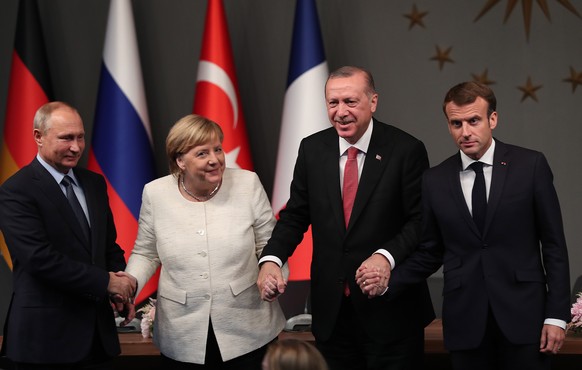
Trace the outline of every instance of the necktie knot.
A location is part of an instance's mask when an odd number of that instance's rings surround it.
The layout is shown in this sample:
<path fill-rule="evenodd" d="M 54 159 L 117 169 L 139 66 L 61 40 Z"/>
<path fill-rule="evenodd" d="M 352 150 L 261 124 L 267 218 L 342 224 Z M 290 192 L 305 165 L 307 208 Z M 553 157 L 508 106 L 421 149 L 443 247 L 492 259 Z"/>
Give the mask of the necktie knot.
<path fill-rule="evenodd" d="M 357 155 L 359 151 L 360 150 L 355 147 L 352 146 L 348 148 L 348 160 L 353 160 L 357 158 Z"/>
<path fill-rule="evenodd" d="M 69 187 L 71 184 L 75 184 L 74 180 L 69 176 L 67 175 L 65 175 L 61 182 L 65 188 Z"/>
<path fill-rule="evenodd" d="M 478 162 L 473 162 L 469 167 L 476 173 L 483 173 L 483 164 L 485 163 L 481 162 L 477 161 Z"/>

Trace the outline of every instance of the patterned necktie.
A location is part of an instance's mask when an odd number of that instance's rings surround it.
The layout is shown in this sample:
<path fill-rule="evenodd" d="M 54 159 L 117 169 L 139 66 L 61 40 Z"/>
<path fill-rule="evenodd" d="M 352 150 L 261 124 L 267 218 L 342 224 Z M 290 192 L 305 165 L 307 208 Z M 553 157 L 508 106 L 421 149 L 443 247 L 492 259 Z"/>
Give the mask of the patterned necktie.
<path fill-rule="evenodd" d="M 358 170 L 357 155 L 359 150 L 353 146 L 348 149 L 348 158 L 346 162 L 344 170 L 343 189 L 343 204 L 344 216 L 346 228 L 348 226 L 352 210 L 358 186 Z"/>
<path fill-rule="evenodd" d="M 85 236 L 87 241 L 91 240 L 90 239 L 90 227 L 87 220 L 86 216 L 78 199 L 75 194 L 73 187 L 75 183 L 73 179 L 67 175 L 62 179 L 61 183 L 65 188 L 66 192 L 66 196 L 77 218 Z"/>
<path fill-rule="evenodd" d="M 484 226 L 487 208 L 486 188 L 484 175 L 483 172 L 483 162 L 475 162 L 470 165 L 471 169 L 475 172 L 476 176 L 472 191 L 472 213 L 473 219 L 482 234 Z"/>

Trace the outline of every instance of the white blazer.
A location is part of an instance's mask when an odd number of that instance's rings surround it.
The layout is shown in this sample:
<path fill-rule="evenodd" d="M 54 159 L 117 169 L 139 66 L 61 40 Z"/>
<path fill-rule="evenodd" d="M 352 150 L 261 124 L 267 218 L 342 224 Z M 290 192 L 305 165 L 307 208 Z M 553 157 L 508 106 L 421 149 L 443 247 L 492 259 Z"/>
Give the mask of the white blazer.
<path fill-rule="evenodd" d="M 153 341 L 164 355 L 181 362 L 204 364 L 209 318 L 211 318 L 216 338 L 224 361 L 232 359 L 261 347 L 276 337 L 284 327 L 285 319 L 279 304 L 262 301 L 256 283 L 258 275 L 258 258 L 271 233 L 276 221 L 267 197 L 258 177 L 253 171 L 226 168 L 221 187 L 213 198 L 205 202 L 190 202 L 180 194 L 177 179 L 169 175 L 150 182 L 144 188 L 140 213 L 138 234 L 126 271 L 137 278 L 139 287 L 143 287 L 161 263 Z"/>

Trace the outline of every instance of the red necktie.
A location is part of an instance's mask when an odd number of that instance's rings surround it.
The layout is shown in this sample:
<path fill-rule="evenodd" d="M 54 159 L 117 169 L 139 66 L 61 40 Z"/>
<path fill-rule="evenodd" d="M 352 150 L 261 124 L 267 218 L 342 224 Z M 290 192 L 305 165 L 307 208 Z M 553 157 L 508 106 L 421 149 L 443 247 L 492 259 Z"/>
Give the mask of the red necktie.
<path fill-rule="evenodd" d="M 348 148 L 348 158 L 344 168 L 343 191 L 343 208 L 346 228 L 348 226 L 358 186 L 358 168 L 357 159 L 358 149 L 352 146 L 353 147 Z"/>
<path fill-rule="evenodd" d="M 359 150 L 353 146 L 348 149 L 348 158 L 345 165 L 343 183 L 343 205 L 345 224 L 347 228 L 351 214 L 358 186 L 358 172 L 357 155 Z M 344 296 L 350 296 L 350 288 L 346 280 L 344 287 Z"/>

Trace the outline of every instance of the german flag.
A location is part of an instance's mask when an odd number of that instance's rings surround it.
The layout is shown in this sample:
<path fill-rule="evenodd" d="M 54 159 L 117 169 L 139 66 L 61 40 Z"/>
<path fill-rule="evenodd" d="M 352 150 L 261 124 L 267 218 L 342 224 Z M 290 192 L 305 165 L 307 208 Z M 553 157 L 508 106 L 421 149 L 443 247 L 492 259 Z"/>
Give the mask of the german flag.
<path fill-rule="evenodd" d="M 52 98 L 52 89 L 37 0 L 20 0 L 19 5 L 7 101 L 3 138 L 0 154 L 0 184 L 21 168 L 31 162 L 37 152 L 36 144 L 33 139 L 33 119 L 37 109 Z M 9 253 L 3 238 L 0 233 L 0 252 L 8 265 L 12 270 L 12 264 Z"/>

